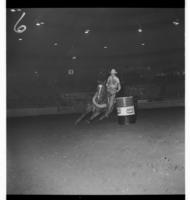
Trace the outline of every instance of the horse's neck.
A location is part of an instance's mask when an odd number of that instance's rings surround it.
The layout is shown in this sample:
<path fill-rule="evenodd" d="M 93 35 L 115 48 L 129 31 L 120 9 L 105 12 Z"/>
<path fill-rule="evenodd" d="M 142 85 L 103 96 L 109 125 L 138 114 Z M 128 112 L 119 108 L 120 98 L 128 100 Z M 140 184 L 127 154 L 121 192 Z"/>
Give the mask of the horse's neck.
<path fill-rule="evenodd" d="M 104 86 L 103 84 L 100 92 L 96 92 L 99 93 L 99 97 L 98 101 L 101 102 L 105 101 L 105 100 L 107 96 L 106 95 L 106 91 L 105 84 Z"/>

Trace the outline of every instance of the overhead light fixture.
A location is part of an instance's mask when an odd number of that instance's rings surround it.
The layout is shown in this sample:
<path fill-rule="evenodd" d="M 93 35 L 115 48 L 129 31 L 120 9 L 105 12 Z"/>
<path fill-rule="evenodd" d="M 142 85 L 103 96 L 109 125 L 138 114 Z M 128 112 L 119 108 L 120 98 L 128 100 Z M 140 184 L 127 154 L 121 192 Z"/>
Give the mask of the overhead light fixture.
<path fill-rule="evenodd" d="M 24 39 L 20 38 L 17 40 L 21 41 Z"/>
<path fill-rule="evenodd" d="M 105 46 L 104 45 L 104 49 L 107 49 L 109 47 Z"/>
<path fill-rule="evenodd" d="M 18 12 L 22 11 L 20 10 L 22 9 L 17 9 Z"/>
<path fill-rule="evenodd" d="M 74 56 L 72 58 L 73 60 L 77 58 L 78 57 Z"/>
<path fill-rule="evenodd" d="M 38 21 L 36 24 L 36 26 L 40 26 L 41 25 Z"/>
<path fill-rule="evenodd" d="M 16 12 L 16 10 L 14 9 L 9 10 L 12 12 Z"/>
<path fill-rule="evenodd" d="M 55 41 L 54 46 L 58 46 L 58 43 L 56 42 Z"/>
<path fill-rule="evenodd" d="M 88 29 L 87 30 L 86 29 L 84 33 L 87 34 L 91 31 Z"/>
<path fill-rule="evenodd" d="M 142 46 L 145 46 L 145 43 L 141 43 Z"/>
<path fill-rule="evenodd" d="M 142 32 L 143 31 L 140 27 L 138 30 L 138 32 Z"/>
<path fill-rule="evenodd" d="M 39 24 L 43 24 L 42 25 L 46 23 L 42 22 Z"/>
<path fill-rule="evenodd" d="M 178 26 L 180 24 L 179 21 L 173 21 L 172 23 L 176 26 Z"/>

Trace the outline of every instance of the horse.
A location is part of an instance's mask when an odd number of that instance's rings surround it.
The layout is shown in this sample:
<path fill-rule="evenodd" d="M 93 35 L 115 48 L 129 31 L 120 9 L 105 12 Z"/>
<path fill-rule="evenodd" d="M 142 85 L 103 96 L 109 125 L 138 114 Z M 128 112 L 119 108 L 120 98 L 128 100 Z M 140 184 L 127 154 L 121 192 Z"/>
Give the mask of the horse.
<path fill-rule="evenodd" d="M 108 100 L 107 96 L 106 81 L 102 82 L 103 81 L 98 81 L 97 90 L 92 98 L 92 101 L 87 103 L 84 113 L 75 121 L 75 125 L 76 125 L 89 115 L 91 113 L 92 113 L 90 117 L 87 121 L 89 123 L 97 117 L 101 115 L 102 114 L 105 114 L 107 110 Z M 101 120 L 106 117 L 104 115 L 99 119 Z"/>

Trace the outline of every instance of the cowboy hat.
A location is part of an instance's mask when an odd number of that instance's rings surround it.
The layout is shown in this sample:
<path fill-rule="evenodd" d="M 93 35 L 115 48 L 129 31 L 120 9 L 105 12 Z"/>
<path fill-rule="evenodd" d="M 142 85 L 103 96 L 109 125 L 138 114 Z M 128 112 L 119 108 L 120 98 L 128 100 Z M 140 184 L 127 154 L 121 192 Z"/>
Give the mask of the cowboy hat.
<path fill-rule="evenodd" d="M 117 74 L 117 71 L 114 69 L 112 69 L 110 73 L 113 74 Z"/>

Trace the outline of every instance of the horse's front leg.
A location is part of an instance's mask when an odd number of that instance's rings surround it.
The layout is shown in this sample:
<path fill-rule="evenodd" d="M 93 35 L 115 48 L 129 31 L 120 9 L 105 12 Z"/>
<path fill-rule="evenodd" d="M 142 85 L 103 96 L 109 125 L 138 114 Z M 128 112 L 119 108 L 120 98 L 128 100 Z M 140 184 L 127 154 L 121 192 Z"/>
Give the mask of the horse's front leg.
<path fill-rule="evenodd" d="M 113 110 L 115 102 L 115 95 L 112 95 L 108 97 L 108 104 L 107 109 L 105 114 L 101 119 L 101 120 L 105 118 L 108 118 L 111 113 Z"/>
<path fill-rule="evenodd" d="M 97 117 L 100 113 L 99 111 L 95 111 L 91 117 L 90 116 L 90 121 L 91 121 Z"/>
<path fill-rule="evenodd" d="M 82 121 L 91 111 L 92 110 L 88 110 L 80 116 L 75 122 L 75 125 L 79 125 L 77 124 Z"/>
<path fill-rule="evenodd" d="M 75 121 L 75 125 L 78 125 L 79 122 L 82 121 L 82 118 L 83 120 L 88 113 L 86 112 L 84 113 Z"/>

